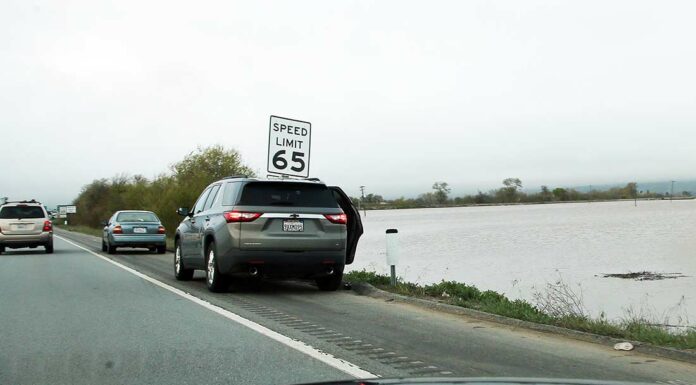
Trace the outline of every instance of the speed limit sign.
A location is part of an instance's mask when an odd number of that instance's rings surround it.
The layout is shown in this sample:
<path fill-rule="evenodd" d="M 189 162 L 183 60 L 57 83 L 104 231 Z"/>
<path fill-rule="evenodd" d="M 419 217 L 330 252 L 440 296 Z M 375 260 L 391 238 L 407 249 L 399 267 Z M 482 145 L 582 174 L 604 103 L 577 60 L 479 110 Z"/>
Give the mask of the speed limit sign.
<path fill-rule="evenodd" d="M 269 128 L 269 141 L 267 169 L 269 173 L 307 178 L 309 175 L 309 170 L 311 139 L 311 123 L 302 121 L 275 116 L 271 116 Z"/>

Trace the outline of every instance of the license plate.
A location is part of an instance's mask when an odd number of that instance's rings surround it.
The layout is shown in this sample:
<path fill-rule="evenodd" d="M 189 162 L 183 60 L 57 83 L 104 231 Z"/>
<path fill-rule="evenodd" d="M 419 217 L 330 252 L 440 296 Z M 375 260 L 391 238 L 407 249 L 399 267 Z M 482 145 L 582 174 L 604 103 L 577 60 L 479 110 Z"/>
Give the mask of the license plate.
<path fill-rule="evenodd" d="M 288 232 L 303 232 L 304 230 L 304 224 L 302 220 L 284 220 L 283 223 L 283 231 Z"/>
<path fill-rule="evenodd" d="M 16 224 L 12 226 L 13 228 L 13 230 L 25 230 L 29 228 L 29 225 L 25 224 Z"/>
<path fill-rule="evenodd" d="M 133 229 L 134 233 L 146 233 L 147 231 L 147 229 L 145 228 L 139 228 L 137 227 Z"/>

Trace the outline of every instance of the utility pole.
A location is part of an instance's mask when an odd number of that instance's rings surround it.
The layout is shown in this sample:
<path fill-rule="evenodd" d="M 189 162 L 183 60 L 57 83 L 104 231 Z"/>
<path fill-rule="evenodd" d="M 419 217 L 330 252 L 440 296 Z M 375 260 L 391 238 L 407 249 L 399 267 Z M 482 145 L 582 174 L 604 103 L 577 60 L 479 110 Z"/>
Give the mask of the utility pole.
<path fill-rule="evenodd" d="M 365 194 L 364 195 L 365 187 L 363 184 L 361 187 L 360 185 L 361 195 L 361 200 L 363 208 L 364 214 L 365 217 L 366 215 L 366 208 L 364 204 Z"/>
<path fill-rule="evenodd" d="M 670 203 L 672 202 L 674 193 L 674 183 L 677 181 L 672 180 L 671 183 L 670 201 Z"/>

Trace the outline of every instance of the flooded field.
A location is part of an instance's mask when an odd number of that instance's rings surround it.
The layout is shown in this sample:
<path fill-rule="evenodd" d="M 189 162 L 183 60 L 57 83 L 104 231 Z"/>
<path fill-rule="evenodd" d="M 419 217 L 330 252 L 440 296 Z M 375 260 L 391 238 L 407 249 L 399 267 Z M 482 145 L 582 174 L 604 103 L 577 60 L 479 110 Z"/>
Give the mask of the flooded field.
<path fill-rule="evenodd" d="M 509 206 L 369 211 L 363 219 L 365 231 L 358 248 L 356 261 L 349 269 L 365 269 L 388 273 L 385 258 L 385 229 L 398 228 L 402 255 L 396 272 L 408 281 L 430 283 L 442 280 L 454 280 L 472 284 L 483 290 L 495 290 L 514 298 L 521 298 L 533 301 L 535 292 L 543 292 L 547 284 L 562 280 L 583 297 L 585 307 L 593 317 L 603 313 L 612 320 L 635 314 L 649 316 L 660 322 L 681 325 L 696 325 L 696 201 L 639 201 L 636 208 L 633 202 L 610 202 Z"/>

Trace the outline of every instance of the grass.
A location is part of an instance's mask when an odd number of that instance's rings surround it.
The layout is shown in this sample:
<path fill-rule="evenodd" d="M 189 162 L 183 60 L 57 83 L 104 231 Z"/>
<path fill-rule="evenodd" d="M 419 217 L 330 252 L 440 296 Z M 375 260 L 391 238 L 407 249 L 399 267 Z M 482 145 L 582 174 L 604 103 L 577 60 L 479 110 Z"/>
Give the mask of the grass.
<path fill-rule="evenodd" d="M 390 284 L 390 277 L 366 270 L 349 272 L 343 276 L 345 281 L 370 283 L 374 286 L 387 291 L 403 295 L 440 301 L 454 305 L 535 323 L 557 326 L 580 331 L 617 338 L 648 343 L 655 345 L 683 349 L 696 349 L 696 330 L 689 330 L 683 333 L 672 333 L 643 319 L 633 317 L 617 322 L 612 322 L 603 318 L 595 319 L 581 313 L 556 313 L 552 315 L 543 311 L 538 307 L 524 300 L 511 300 L 496 291 L 482 291 L 473 286 L 453 281 L 443 281 L 435 284 L 421 285 L 400 280 L 394 288 Z"/>

